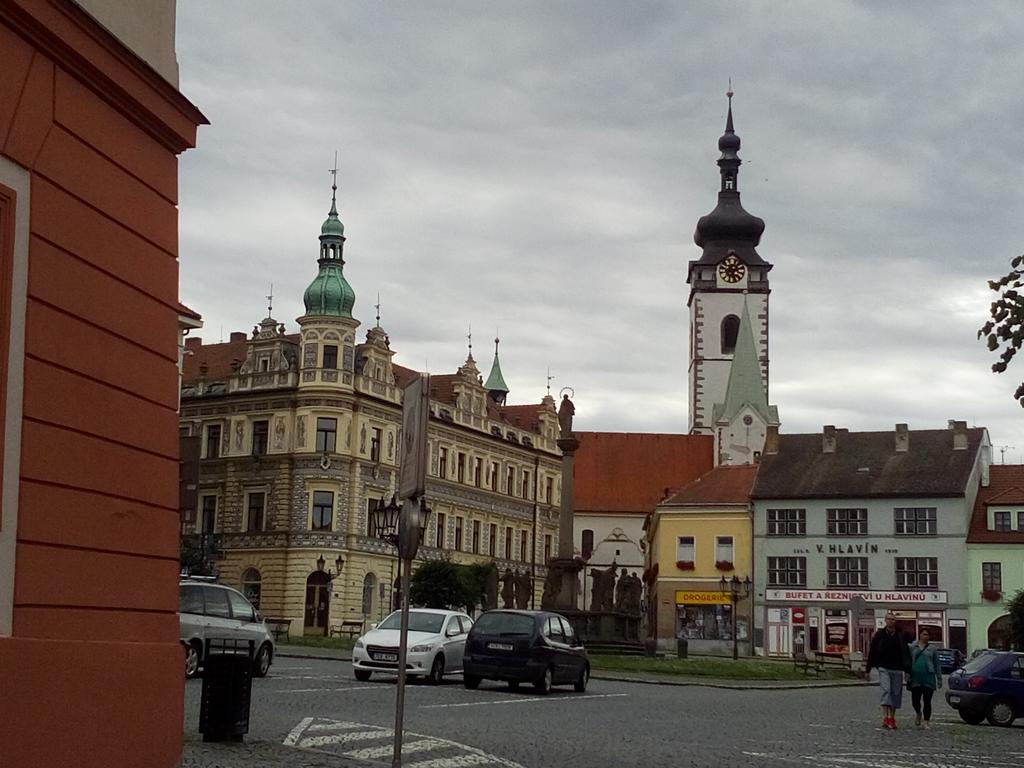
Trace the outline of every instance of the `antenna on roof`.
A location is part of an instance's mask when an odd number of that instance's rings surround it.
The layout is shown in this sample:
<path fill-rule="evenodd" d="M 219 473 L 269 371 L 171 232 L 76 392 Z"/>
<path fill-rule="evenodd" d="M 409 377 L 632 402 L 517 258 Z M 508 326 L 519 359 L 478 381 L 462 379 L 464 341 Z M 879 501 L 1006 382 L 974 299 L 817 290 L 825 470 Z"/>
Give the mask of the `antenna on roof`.
<path fill-rule="evenodd" d="M 272 312 L 273 290 L 273 285 L 271 282 L 270 287 L 270 293 L 266 297 L 268 301 L 268 317 L 272 317 Z"/>
<path fill-rule="evenodd" d="M 1008 450 L 1014 450 L 1016 447 L 1008 445 L 1004 445 L 1002 446 L 997 446 L 997 448 L 1000 452 L 1000 463 L 1005 465 L 1005 452 Z"/>
<path fill-rule="evenodd" d="M 473 349 L 472 340 L 472 327 L 470 322 L 468 329 L 468 335 L 467 333 L 468 345 L 469 357 L 472 357 L 472 347 Z"/>
<path fill-rule="evenodd" d="M 377 296 L 377 302 L 374 306 L 376 310 L 376 326 L 374 327 L 380 328 L 380 321 L 381 317 L 380 312 L 381 307 L 379 290 Z"/>
<path fill-rule="evenodd" d="M 550 396 L 551 387 L 551 383 L 554 378 L 550 372 L 550 365 L 547 368 L 547 374 L 546 379 L 547 383 L 546 387 L 547 391 L 547 395 Z"/>

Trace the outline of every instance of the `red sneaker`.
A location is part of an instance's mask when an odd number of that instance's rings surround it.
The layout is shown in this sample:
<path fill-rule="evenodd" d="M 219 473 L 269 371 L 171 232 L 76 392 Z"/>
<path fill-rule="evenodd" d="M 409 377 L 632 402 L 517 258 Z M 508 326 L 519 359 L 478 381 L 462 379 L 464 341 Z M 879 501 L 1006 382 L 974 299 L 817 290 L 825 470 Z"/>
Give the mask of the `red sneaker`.
<path fill-rule="evenodd" d="M 889 728 L 893 730 L 897 729 L 895 718 L 890 718 L 889 721 Z"/>

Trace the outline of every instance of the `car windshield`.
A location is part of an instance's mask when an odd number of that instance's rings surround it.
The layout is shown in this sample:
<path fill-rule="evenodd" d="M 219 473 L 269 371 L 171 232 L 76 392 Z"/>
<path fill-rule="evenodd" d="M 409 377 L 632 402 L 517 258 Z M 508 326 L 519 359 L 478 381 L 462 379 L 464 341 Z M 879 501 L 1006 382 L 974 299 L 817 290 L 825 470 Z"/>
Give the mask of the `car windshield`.
<path fill-rule="evenodd" d="M 440 633 L 445 616 L 441 614 L 424 612 L 411 611 L 409 617 L 409 631 L 431 633 L 435 634 Z M 386 618 L 377 628 L 381 630 L 400 630 L 401 613 L 397 611 Z"/>
<path fill-rule="evenodd" d="M 511 636 L 515 635 L 524 636 L 529 636 L 533 634 L 534 620 L 532 616 L 517 614 L 497 612 L 483 614 L 473 627 L 474 633 L 492 635 Z"/>

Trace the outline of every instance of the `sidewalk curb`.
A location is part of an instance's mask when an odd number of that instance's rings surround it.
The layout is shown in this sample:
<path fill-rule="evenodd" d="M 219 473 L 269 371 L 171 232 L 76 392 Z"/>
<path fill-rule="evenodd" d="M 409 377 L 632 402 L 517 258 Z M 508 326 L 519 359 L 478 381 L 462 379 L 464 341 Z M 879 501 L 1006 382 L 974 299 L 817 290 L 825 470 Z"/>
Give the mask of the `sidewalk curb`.
<path fill-rule="evenodd" d="M 868 687 L 876 684 L 866 681 L 851 680 L 847 681 L 840 680 L 825 682 L 780 681 L 773 684 L 769 682 L 758 680 L 730 682 L 707 681 L 691 678 L 680 679 L 664 678 L 643 678 L 603 673 L 599 671 L 591 675 L 590 679 L 651 685 L 686 687 L 701 687 L 731 690 L 786 690 L 825 689 L 849 687 Z M 351 662 L 351 656 L 325 655 L 288 651 L 279 651 L 276 657 Z"/>

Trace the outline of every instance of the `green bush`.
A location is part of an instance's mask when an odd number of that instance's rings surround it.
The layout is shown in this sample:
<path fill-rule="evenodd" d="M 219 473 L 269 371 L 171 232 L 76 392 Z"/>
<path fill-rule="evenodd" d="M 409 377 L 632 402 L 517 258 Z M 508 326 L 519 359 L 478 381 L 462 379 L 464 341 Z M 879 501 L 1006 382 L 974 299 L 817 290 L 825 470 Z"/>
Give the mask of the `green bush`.
<path fill-rule="evenodd" d="M 421 565 L 412 576 L 410 588 L 410 600 L 412 605 L 442 609 L 469 609 L 481 602 L 483 587 L 488 571 L 494 564 L 459 565 L 446 559 L 427 562 Z"/>
<path fill-rule="evenodd" d="M 1016 595 L 1006 603 L 1009 614 L 1009 642 L 1012 649 L 1019 651 L 1024 651 L 1024 590 L 1019 590 Z"/>

